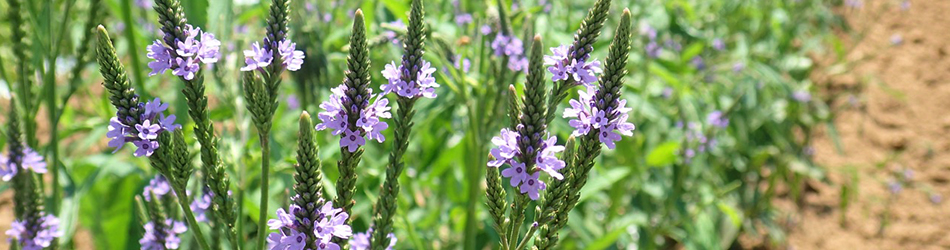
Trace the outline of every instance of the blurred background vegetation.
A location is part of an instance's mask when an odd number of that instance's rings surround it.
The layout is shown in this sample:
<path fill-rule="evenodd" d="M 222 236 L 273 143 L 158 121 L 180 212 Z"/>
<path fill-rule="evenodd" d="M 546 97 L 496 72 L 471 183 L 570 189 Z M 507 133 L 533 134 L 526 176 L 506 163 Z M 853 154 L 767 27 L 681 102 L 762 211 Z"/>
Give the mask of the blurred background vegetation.
<path fill-rule="evenodd" d="M 812 98 L 814 87 L 809 78 L 816 65 L 813 55 L 840 55 L 846 52 L 833 33 L 845 27 L 832 10 L 833 2 L 818 0 L 614 0 L 601 39 L 595 43 L 593 57 L 602 60 L 622 9 L 631 8 L 636 29 L 624 94 L 637 130 L 599 158 L 560 243 L 563 249 L 723 249 L 739 247 L 738 238 L 765 239 L 766 245 L 783 243 L 782 217 L 772 203 L 779 188 L 796 200 L 806 179 L 824 179 L 824 170 L 812 163 L 809 142 L 814 127 L 827 126 L 833 134 L 829 109 L 821 98 Z M 475 133 L 468 94 L 490 85 L 490 38 L 482 35 L 483 26 L 497 29 L 498 7 L 492 0 L 426 0 L 426 9 L 430 35 L 426 57 L 438 69 L 439 99 L 420 101 L 409 151 L 395 226 L 399 249 L 490 249 L 497 240 L 484 206 L 484 157 L 470 152 L 488 152 L 484 134 Z M 77 50 L 96 41 L 83 39 L 85 18 L 90 15 L 89 1 L 49 0 L 27 2 L 34 67 L 40 69 L 56 66 L 52 78 L 58 88 L 68 86 L 71 67 L 81 62 L 76 93 L 69 98 L 59 123 L 63 194 L 60 211 L 66 232 L 61 244 L 82 249 L 136 249 L 142 232 L 133 199 L 155 174 L 145 159 L 133 157 L 127 152 L 113 154 L 105 145 L 108 120 L 114 113 L 105 97 L 96 63 L 77 59 Z M 385 63 L 400 58 L 399 22 L 406 22 L 409 0 L 346 1 L 295 0 L 292 11 L 292 37 L 307 54 L 305 68 L 289 76 L 282 88 L 283 100 L 274 118 L 270 209 L 287 206 L 292 180 L 297 119 L 302 109 L 315 114 L 331 88 L 342 82 L 350 24 L 355 10 L 361 8 L 366 16 L 372 48 L 373 73 L 381 71 Z M 248 0 L 183 0 L 189 22 L 215 34 L 222 43 L 222 57 L 206 77 L 214 122 L 219 125 L 220 149 L 234 184 L 246 223 L 257 221 L 260 194 L 258 142 L 244 106 L 238 69 L 243 65 L 242 50 L 263 35 L 268 1 Z M 145 46 L 160 36 L 149 0 L 103 0 L 102 22 L 111 32 L 133 82 L 147 97 L 156 96 L 172 103 L 171 110 L 191 135 L 181 83 L 170 74 L 147 77 Z M 568 42 L 594 0 L 503 0 L 515 34 L 541 34 L 550 48 Z M 369 227 L 371 210 L 384 174 L 390 143 L 369 143 L 360 167 L 353 230 L 362 231 Z M 12 70 L 13 60 L 8 21 L 0 23 L 0 98 L 9 99 L 9 84 L 20 77 Z M 319 136 L 327 190 L 332 196 L 339 150 L 335 136 L 321 132 Z M 572 130 L 564 119 L 555 119 L 550 129 L 564 142 Z M 45 146 L 50 138 L 50 122 L 39 114 L 38 139 Z M 58 57 L 43 57 L 53 37 L 62 37 Z M 374 87 L 386 82 L 379 74 L 373 76 Z M 190 249 L 191 236 L 183 236 L 183 249 Z M 241 233 L 254 236 L 254 226 Z M 714 113 L 729 121 L 724 126 Z M 474 18 L 464 23 L 466 13 Z"/>

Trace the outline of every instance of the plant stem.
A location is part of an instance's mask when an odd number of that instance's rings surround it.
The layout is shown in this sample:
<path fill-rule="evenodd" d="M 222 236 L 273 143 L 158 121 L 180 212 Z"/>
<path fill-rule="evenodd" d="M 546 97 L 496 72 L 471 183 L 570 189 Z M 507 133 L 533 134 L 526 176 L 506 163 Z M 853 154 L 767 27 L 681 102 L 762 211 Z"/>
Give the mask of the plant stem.
<path fill-rule="evenodd" d="M 515 250 L 519 250 L 524 249 L 524 248 L 529 240 L 536 230 L 537 230 L 538 226 L 534 225 L 532 225 L 529 229 L 529 230 L 525 235 L 521 242 L 515 249 Z"/>
<path fill-rule="evenodd" d="M 187 197 L 186 190 L 179 188 L 175 188 L 176 195 L 179 196 L 178 200 L 181 207 L 184 212 L 184 216 L 187 221 L 189 225 L 193 230 L 194 235 L 199 245 L 202 249 L 209 250 L 211 249 L 205 239 L 201 229 L 198 224 L 190 207 Z"/>
<path fill-rule="evenodd" d="M 509 231 L 507 232 L 508 238 L 508 246 L 515 246 L 519 238 L 518 236 L 524 215 L 525 206 L 527 202 L 527 195 L 523 194 L 517 194 L 513 205 L 513 209 L 510 214 L 511 221 L 509 221 L 510 225 Z"/>
<path fill-rule="evenodd" d="M 264 233 L 266 229 L 268 199 L 269 173 L 269 156 L 270 152 L 268 135 L 268 131 L 264 131 L 262 130 L 260 134 L 261 149 L 262 155 L 262 161 L 261 186 L 260 213 L 258 224 L 258 240 L 257 244 L 259 249 L 263 250 L 265 246 L 265 240 L 266 238 Z"/>
<path fill-rule="evenodd" d="M 132 69 L 132 74 L 135 80 L 136 89 L 140 90 L 139 93 L 142 94 L 141 99 L 147 100 L 146 91 L 140 63 L 139 52 L 138 47 L 135 30 L 135 23 L 132 19 L 131 8 L 131 1 L 122 1 L 123 17 L 123 21 L 127 24 L 126 37 L 129 43 L 129 50 L 134 53 L 129 53 L 132 61 L 130 64 Z"/>

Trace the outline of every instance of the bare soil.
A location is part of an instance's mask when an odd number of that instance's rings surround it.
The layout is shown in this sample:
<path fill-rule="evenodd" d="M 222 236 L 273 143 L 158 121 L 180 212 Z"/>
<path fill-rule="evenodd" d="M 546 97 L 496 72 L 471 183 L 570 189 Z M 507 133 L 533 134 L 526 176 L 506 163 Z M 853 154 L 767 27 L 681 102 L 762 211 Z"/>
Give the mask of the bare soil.
<path fill-rule="evenodd" d="M 787 200 L 777 201 L 777 205 L 784 208 L 789 229 L 786 248 L 791 249 L 949 249 L 950 243 L 950 204 L 946 200 L 950 194 L 950 108 L 950 17 L 950 0 L 913 1 L 908 9 L 900 7 L 901 1 L 865 0 L 861 8 L 844 7 L 840 10 L 854 31 L 863 35 L 853 36 L 844 32 L 840 35 L 853 50 L 848 54 L 849 70 L 842 74 L 831 72 L 830 68 L 819 69 L 815 80 L 835 111 L 834 123 L 842 150 L 836 147 L 833 130 L 821 128 L 814 144 L 816 162 L 826 168 L 830 183 L 811 181 L 807 184 L 817 191 L 806 194 L 801 206 Z M 841 209 L 842 186 L 851 186 L 855 192 L 847 209 Z"/>

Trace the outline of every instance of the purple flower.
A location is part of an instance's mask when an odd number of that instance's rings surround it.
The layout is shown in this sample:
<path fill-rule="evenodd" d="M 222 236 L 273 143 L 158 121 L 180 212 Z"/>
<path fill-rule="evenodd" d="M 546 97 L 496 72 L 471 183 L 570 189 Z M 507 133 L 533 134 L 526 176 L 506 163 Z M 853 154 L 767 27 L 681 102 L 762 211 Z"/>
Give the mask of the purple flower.
<path fill-rule="evenodd" d="M 655 58 L 659 57 L 660 52 L 662 48 L 661 46 L 654 41 L 650 41 L 650 42 L 646 44 L 645 48 L 647 55 L 651 58 Z"/>
<path fill-rule="evenodd" d="M 163 73 L 171 68 L 174 62 L 171 55 L 170 50 L 161 43 L 160 40 L 155 40 L 152 45 L 147 46 L 148 54 L 147 52 L 147 57 L 154 60 L 148 63 L 148 66 L 153 70 L 147 75 L 151 76 Z"/>
<path fill-rule="evenodd" d="M 456 69 L 459 69 L 466 73 L 469 72 L 471 64 L 470 60 L 467 58 L 463 58 L 460 56 L 456 56 L 455 60 L 454 65 Z"/>
<path fill-rule="evenodd" d="M 802 103 L 809 102 L 811 99 L 811 94 L 806 91 L 802 90 L 798 90 L 793 92 L 792 97 L 795 101 Z"/>
<path fill-rule="evenodd" d="M 295 215 L 288 213 L 282 208 L 280 208 L 276 211 L 277 215 L 277 219 L 272 219 L 268 220 L 267 224 L 271 230 L 276 230 L 280 228 L 285 227 L 289 228 L 294 226 Z M 290 206 L 292 212 L 295 208 L 297 209 L 301 209 L 292 204 Z"/>
<path fill-rule="evenodd" d="M 152 1 L 148 0 L 136 0 L 134 1 L 136 5 L 137 6 L 144 9 L 152 9 Z"/>
<path fill-rule="evenodd" d="M 296 44 L 291 42 L 288 40 L 284 40 L 279 43 L 278 50 L 282 60 L 282 64 L 287 70 L 292 71 L 296 71 L 300 69 L 303 62 L 305 56 L 303 52 L 299 50 L 295 50 Z"/>
<path fill-rule="evenodd" d="M 733 72 L 737 73 L 741 71 L 745 68 L 745 64 L 741 62 L 738 62 L 733 65 L 732 70 Z"/>
<path fill-rule="evenodd" d="M 707 123 L 708 123 L 713 126 L 723 129 L 727 127 L 729 123 L 729 119 L 723 116 L 723 112 L 716 110 L 718 111 L 714 111 L 707 115 Z"/>
<path fill-rule="evenodd" d="M 23 250 L 40 250 L 44 248 L 49 247 L 54 239 L 62 236 L 62 233 L 59 229 L 60 221 L 55 215 L 46 215 L 45 212 L 40 212 L 40 216 L 35 222 L 19 220 L 16 220 L 11 223 L 11 228 L 4 233 L 9 236 L 11 241 L 14 239 L 21 245 Z M 30 223 L 37 223 L 38 225 L 32 224 Z"/>
<path fill-rule="evenodd" d="M 147 157 L 152 155 L 155 149 L 159 148 L 159 144 L 157 141 L 145 140 L 141 140 L 139 141 L 134 141 L 133 144 L 138 148 L 133 154 L 134 156 L 139 157 L 145 156 Z"/>
<path fill-rule="evenodd" d="M 340 140 L 341 147 L 346 148 L 351 153 L 356 151 L 360 146 L 365 145 L 365 140 L 358 131 L 346 130 Z"/>
<path fill-rule="evenodd" d="M 407 76 L 412 73 L 402 65 L 397 66 L 393 61 L 380 73 L 387 79 L 388 83 L 381 86 L 382 96 L 392 92 L 396 92 L 400 96 L 411 98 L 421 97 L 432 98 L 436 98 L 435 88 L 441 86 L 437 84 L 433 75 L 436 69 L 431 67 L 430 63 L 423 60 L 421 68 L 416 72 L 416 81 L 406 82 Z"/>
<path fill-rule="evenodd" d="M 319 106 L 326 111 L 318 113 L 318 117 L 322 122 L 315 127 L 316 130 L 332 129 L 332 134 L 337 135 L 343 134 L 340 141 L 341 147 L 348 148 L 349 152 L 354 152 L 359 147 L 365 144 L 365 140 L 375 140 L 378 142 L 386 141 L 382 131 L 388 128 L 388 124 L 379 118 L 391 118 L 389 100 L 381 95 L 374 95 L 371 90 L 368 90 L 370 99 L 376 99 L 367 105 L 364 109 L 360 110 L 355 106 L 351 109 L 344 108 L 345 90 L 348 87 L 341 85 L 336 88 L 332 89 L 330 98 Z M 351 114 L 357 117 L 355 122 L 356 130 L 349 129 L 349 123 L 348 118 Z"/>
<path fill-rule="evenodd" d="M 200 222 L 204 222 L 208 221 L 207 211 L 208 211 L 212 204 L 213 193 L 207 190 L 205 190 L 202 195 L 195 198 L 190 205 L 190 208 L 194 211 L 196 221 Z"/>
<path fill-rule="evenodd" d="M 161 130 L 161 126 L 157 124 L 151 124 L 151 120 L 146 120 L 141 124 L 136 124 L 135 127 L 139 132 L 138 137 L 143 140 L 150 140 L 157 139 L 158 134 Z"/>
<path fill-rule="evenodd" d="M 514 161 L 509 162 L 510 167 L 506 169 L 501 172 L 502 176 L 506 178 L 510 178 L 510 185 L 514 187 L 518 187 L 528 176 L 527 170 L 525 165 L 526 164 Z"/>
<path fill-rule="evenodd" d="M 167 131 L 173 131 L 181 128 L 181 125 L 174 123 L 176 118 L 173 114 L 166 117 L 163 113 L 167 108 L 169 104 L 163 104 L 158 97 L 146 103 L 139 103 L 138 107 L 143 110 L 138 120 L 142 123 L 131 126 L 124 124 L 118 116 L 111 118 L 106 136 L 110 139 L 108 146 L 116 148 L 113 153 L 117 151 L 127 142 L 131 142 L 138 147 L 134 154 L 136 157 L 145 156 L 150 156 L 155 149 L 159 147 L 159 143 L 155 141 L 160 133 Z M 131 117 L 126 117 L 126 120 L 132 121 Z"/>
<path fill-rule="evenodd" d="M 627 122 L 629 116 L 628 113 L 632 109 L 626 107 L 626 100 L 621 99 L 617 100 L 616 108 L 611 109 L 609 105 L 607 110 L 598 110 L 596 103 L 602 101 L 598 100 L 594 100 L 596 88 L 588 88 L 588 90 L 579 90 L 579 95 L 578 99 L 573 99 L 569 101 L 571 108 L 564 109 L 563 118 L 576 118 L 569 120 L 569 124 L 575 129 L 572 135 L 576 136 L 589 134 L 592 130 L 597 132 L 599 140 L 609 148 L 613 150 L 616 141 L 620 140 L 620 135 L 632 136 L 632 132 L 635 128 L 634 124 Z"/>
<path fill-rule="evenodd" d="M 366 232 L 362 232 L 354 234 L 352 238 L 350 238 L 349 243 L 352 250 L 366 250 L 371 249 L 371 243 L 370 241 L 372 233 L 375 230 L 371 227 Z M 391 233 L 386 236 L 391 240 L 386 250 L 392 250 L 397 243 L 397 239 L 393 233 Z"/>
<path fill-rule="evenodd" d="M 550 176 L 561 181 L 563 179 L 563 175 L 557 171 L 565 167 L 565 162 L 556 157 L 555 153 L 561 152 L 565 150 L 565 147 L 557 145 L 557 137 L 548 137 L 548 139 L 544 140 L 539 153 L 536 158 L 536 164 L 539 170 L 546 172 Z"/>
<path fill-rule="evenodd" d="M 174 74 L 182 77 L 187 80 L 193 80 L 195 73 L 201 69 L 199 63 L 212 64 L 218 61 L 220 46 L 221 44 L 212 33 L 202 32 L 200 28 L 195 28 L 191 25 L 187 25 L 183 32 L 186 36 L 185 40 L 175 39 L 174 50 L 168 47 L 171 45 L 164 44 L 159 40 L 155 40 L 148 48 L 147 57 L 154 60 L 148 63 L 152 71 L 149 76 L 161 74 L 170 69 L 173 70 Z"/>
<path fill-rule="evenodd" d="M 107 143 L 109 147 L 114 147 L 113 153 L 121 149 L 124 144 L 128 141 L 126 135 L 131 131 L 129 127 L 121 123 L 117 117 L 110 118 L 110 123 L 108 127 L 108 131 L 106 134 L 109 139 L 111 140 Z"/>
<path fill-rule="evenodd" d="M 173 70 L 173 74 L 181 77 L 187 80 L 192 80 L 196 74 L 200 69 L 199 63 L 190 57 L 184 59 L 180 57 L 176 59 L 176 64 L 179 66 Z"/>
<path fill-rule="evenodd" d="M 902 36 L 899 34 L 895 34 L 891 36 L 890 41 L 892 45 L 898 45 L 902 44 L 903 40 Z"/>
<path fill-rule="evenodd" d="M 845 5 L 851 8 L 856 9 L 860 9 L 862 6 L 863 8 L 863 1 L 861 0 L 846 0 L 845 3 Z"/>
<path fill-rule="evenodd" d="M 725 49 L 725 44 L 722 40 L 722 39 L 717 38 L 712 41 L 712 47 L 716 50 L 721 51 Z"/>
<path fill-rule="evenodd" d="M 142 196 L 144 197 L 146 201 L 151 201 L 152 197 L 159 199 L 172 192 L 171 187 L 169 183 L 164 176 L 160 175 L 156 175 L 153 179 L 150 180 L 148 185 L 144 188 Z"/>
<path fill-rule="evenodd" d="M 331 95 L 329 99 L 321 104 L 319 107 L 325 110 L 325 111 L 318 114 L 318 118 L 323 122 L 315 126 L 315 130 L 324 130 L 328 128 L 332 129 L 332 135 L 340 135 L 348 126 L 346 113 L 343 104 L 343 98 L 345 98 L 344 92 L 346 87 L 345 85 L 341 85 L 331 90 Z"/>
<path fill-rule="evenodd" d="M 139 242 L 143 249 L 179 249 L 180 240 L 179 235 L 187 231 L 187 227 L 183 222 L 166 219 L 164 223 L 165 227 L 164 228 L 165 232 L 159 232 L 155 227 L 155 222 L 151 221 L 144 225 L 145 233 Z M 164 244 L 159 242 L 164 241 Z"/>
<path fill-rule="evenodd" d="M 277 232 L 269 234 L 267 239 L 268 245 L 268 249 L 275 250 L 303 250 L 306 246 L 307 235 L 306 234 L 293 229 L 290 229 L 288 234 L 278 233 Z"/>
<path fill-rule="evenodd" d="M 931 194 L 929 197 L 930 201 L 934 204 L 938 204 L 942 202 L 942 196 L 939 194 Z"/>
<path fill-rule="evenodd" d="M 891 193 L 895 195 L 899 194 L 902 191 L 903 187 L 901 183 L 897 181 L 893 180 L 888 182 L 888 188 Z"/>
<path fill-rule="evenodd" d="M 343 212 L 339 209 L 333 207 L 331 201 L 327 201 L 321 209 L 321 213 L 323 213 L 322 219 L 314 222 L 314 235 L 319 238 L 323 238 L 327 241 L 334 237 L 345 239 L 347 239 L 353 234 L 350 226 L 345 224 L 348 217 L 347 213 Z"/>
<path fill-rule="evenodd" d="M 665 99 L 669 99 L 671 98 L 673 93 L 673 89 L 670 87 L 665 87 L 662 91 L 661 96 Z"/>
<path fill-rule="evenodd" d="M 523 194 L 527 193 L 529 197 L 533 200 L 537 200 L 539 197 L 539 191 L 546 189 L 546 184 L 539 179 L 540 175 L 539 176 L 540 172 L 536 172 L 533 174 L 528 176 L 524 181 L 520 187 L 520 192 Z"/>
<path fill-rule="evenodd" d="M 9 181 L 16 175 L 18 171 L 16 166 L 9 161 L 9 160 L 10 159 L 3 155 L 0 155 L 0 177 L 4 181 Z"/>
<path fill-rule="evenodd" d="M 553 55 L 549 55 L 544 56 L 544 65 L 550 65 L 547 70 L 553 74 L 552 80 L 557 81 L 571 79 L 578 83 L 586 86 L 590 86 L 598 80 L 596 74 L 602 73 L 601 63 L 595 59 L 588 63 L 586 60 L 579 60 L 573 57 L 570 45 L 562 45 L 550 49 Z"/>
<path fill-rule="evenodd" d="M 42 155 L 39 154 L 31 148 L 24 146 L 23 148 L 21 162 L 21 168 L 24 170 L 29 169 L 36 173 L 46 173 L 47 171 L 46 167 L 47 165 Z"/>
<path fill-rule="evenodd" d="M 900 8 L 902 11 L 906 11 L 910 9 L 911 5 L 911 4 L 910 0 L 905 0 L 901 2 L 900 7 Z"/>
<path fill-rule="evenodd" d="M 497 147 L 492 149 L 491 150 L 491 154 L 494 158 L 494 160 L 488 162 L 488 167 L 498 167 L 509 161 L 518 154 L 518 147 L 517 142 L 518 136 L 517 132 L 512 131 L 504 127 L 501 131 L 499 136 L 493 137 L 491 141 Z"/>
<path fill-rule="evenodd" d="M 514 36 L 508 36 L 498 33 L 492 42 L 491 45 L 495 55 L 499 57 L 508 56 L 508 68 L 513 71 L 527 71 L 527 59 L 524 54 L 524 45 L 521 39 Z"/>
<path fill-rule="evenodd" d="M 277 212 L 277 219 L 272 219 L 267 222 L 270 228 L 277 231 L 270 234 L 267 239 L 268 245 L 268 249 L 285 250 L 303 250 L 308 243 L 316 245 L 318 249 L 340 249 L 339 246 L 331 241 L 333 237 L 346 239 L 350 237 L 352 233 L 350 227 L 345 224 L 348 217 L 347 213 L 338 208 L 334 208 L 332 202 L 320 200 L 317 202 L 322 204 L 321 208 L 311 214 L 307 214 L 307 211 L 296 205 L 291 205 L 288 210 L 280 209 Z M 302 225 L 313 225 L 312 238 L 310 238 L 311 231 L 306 230 Z"/>
<path fill-rule="evenodd" d="M 482 35 L 487 35 L 491 33 L 492 31 L 492 29 L 490 25 L 486 24 L 480 27 L 480 31 Z"/>
<path fill-rule="evenodd" d="M 691 59 L 691 63 L 693 67 L 700 71 L 706 69 L 706 65 L 702 57 L 700 56 L 696 56 Z"/>
<path fill-rule="evenodd" d="M 458 26 L 463 26 L 468 24 L 472 22 L 473 20 L 472 15 L 468 13 L 463 13 L 456 15 L 455 20 L 455 21 Z"/>
<path fill-rule="evenodd" d="M 245 59 L 246 66 L 239 69 L 242 71 L 250 71 L 260 69 L 262 70 L 271 63 L 273 59 L 273 55 L 270 51 L 265 48 L 262 48 L 258 42 L 252 44 L 252 50 L 246 50 L 243 52 Z"/>

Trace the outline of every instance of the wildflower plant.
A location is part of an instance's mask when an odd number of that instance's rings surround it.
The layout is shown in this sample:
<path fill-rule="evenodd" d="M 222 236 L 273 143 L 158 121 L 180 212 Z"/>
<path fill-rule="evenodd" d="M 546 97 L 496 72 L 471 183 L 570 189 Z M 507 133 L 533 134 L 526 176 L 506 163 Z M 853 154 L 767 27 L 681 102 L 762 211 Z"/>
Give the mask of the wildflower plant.
<path fill-rule="evenodd" d="M 369 51 L 367 47 L 363 14 L 361 10 L 357 10 L 354 16 L 354 20 L 349 40 L 351 49 L 347 58 L 347 70 L 342 84 L 331 90 L 330 98 L 319 105 L 324 111 L 318 114 L 321 123 L 315 126 L 316 130 L 331 130 L 332 135 L 338 135 L 341 157 L 337 164 L 340 175 L 336 181 L 337 195 L 334 203 L 340 207 L 344 213 L 351 214 L 353 205 L 357 176 L 356 169 L 361 159 L 363 151 L 362 147 L 369 140 L 375 139 L 381 143 L 385 139 L 380 132 L 388 127 L 387 123 L 379 119 L 390 117 L 387 99 L 380 94 L 374 95 L 369 85 L 370 81 L 370 72 Z M 336 240 L 337 244 L 345 244 L 345 240 Z"/>
<path fill-rule="evenodd" d="M 124 67 L 119 60 L 106 29 L 100 25 L 97 29 L 98 38 L 97 53 L 97 60 L 100 66 L 100 72 L 104 78 L 103 86 L 107 89 L 110 101 L 117 110 L 116 115 L 110 121 L 109 130 L 110 146 L 121 148 L 126 142 L 132 142 L 138 149 L 132 154 L 138 157 L 148 157 L 153 168 L 163 175 L 178 198 L 178 202 L 188 223 L 193 230 L 196 240 L 202 249 L 210 249 L 192 213 L 188 199 L 187 184 L 194 170 L 191 163 L 180 125 L 174 124 L 174 115 L 165 116 L 163 113 L 169 105 L 163 103 L 157 98 L 146 103 L 140 102 L 126 75 Z M 160 223 L 146 224 L 146 228 L 151 227 L 158 236 L 146 234 L 146 238 L 152 237 L 163 243 L 166 233 L 162 227 L 175 225 L 166 222 L 165 217 L 159 209 L 155 197 L 156 192 L 148 192 L 149 213 L 151 221 Z"/>
<path fill-rule="evenodd" d="M 262 45 L 257 42 L 251 45 L 251 49 L 244 51 L 246 65 L 240 69 L 244 72 L 244 95 L 247 102 L 247 108 L 252 115 L 254 124 L 258 131 L 261 148 L 261 186 L 260 217 L 257 229 L 263 233 L 268 212 L 268 194 L 270 167 L 270 131 L 272 127 L 272 120 L 278 106 L 278 91 L 282 81 L 281 74 L 284 70 L 295 71 L 300 69 L 304 58 L 304 53 L 296 49 L 296 44 L 289 37 L 290 0 L 273 0 L 271 4 L 267 22 L 267 31 Z M 258 248 L 264 248 L 264 237 L 258 237 Z"/>
<path fill-rule="evenodd" d="M 544 73 L 541 63 L 541 37 L 536 37 L 532 46 L 524 97 L 521 102 L 511 101 L 509 112 L 513 128 L 504 128 L 492 141 L 495 147 L 491 151 L 491 159 L 488 163 L 488 207 L 500 236 L 502 249 L 524 249 L 539 228 L 540 232 L 534 242 L 537 249 L 550 249 L 557 243 L 557 233 L 579 195 L 579 191 L 586 182 L 587 173 L 599 151 L 602 143 L 610 148 L 614 148 L 614 142 L 620 140 L 620 134 L 631 136 L 634 124 L 627 122 L 629 109 L 625 107 L 626 101 L 620 98 L 620 89 L 625 71 L 627 56 L 629 52 L 630 13 L 625 9 L 611 45 L 605 72 L 598 85 L 587 85 L 585 90 L 580 91 L 579 99 L 570 101 L 572 107 L 564 110 L 564 118 L 574 118 L 569 122 L 575 129 L 567 143 L 567 147 L 556 145 L 557 137 L 541 138 L 546 132 L 548 109 L 558 108 L 547 104 Z M 536 219 L 528 226 L 528 232 L 523 236 L 519 234 L 529 200 L 538 200 L 543 196 L 537 205 Z M 514 198 L 508 218 L 503 218 L 507 210 L 503 184 L 506 179 L 511 186 L 517 188 L 520 194 Z M 566 63 L 567 46 L 553 49 L 555 56 L 546 58 L 546 64 Z M 555 76 L 554 81 L 565 80 L 558 76 L 560 64 L 548 68 Z M 582 83 L 598 79 L 592 75 L 575 79 Z M 539 179 L 541 171 L 550 177 L 550 184 Z M 500 172 L 496 168 L 506 164 L 507 168 Z M 559 95 L 557 84 L 551 94 Z M 555 154 L 564 151 L 560 158 Z M 574 137 L 580 138 L 576 144 Z"/>
<path fill-rule="evenodd" d="M 59 227 L 60 223 L 57 217 L 44 211 L 41 183 L 37 181 L 37 175 L 47 172 L 45 159 L 28 146 L 27 146 L 20 135 L 22 135 L 16 98 L 11 98 L 6 131 L 8 150 L 7 155 L 0 155 L 0 173 L 4 182 L 11 182 L 14 193 L 14 212 L 15 218 L 10 229 L 5 232 L 11 241 L 11 246 L 17 246 L 23 249 L 40 249 L 51 246 L 56 238 L 62 236 L 62 232 Z"/>
<path fill-rule="evenodd" d="M 423 59 L 426 31 L 424 8 L 422 0 L 413 0 L 411 4 L 406 36 L 403 42 L 403 52 L 401 64 L 397 66 L 393 63 L 382 72 L 388 83 L 381 87 L 384 94 L 391 91 L 395 92 L 398 106 L 395 112 L 393 147 L 390 152 L 389 165 L 386 170 L 386 176 L 380 191 L 379 198 L 375 206 L 373 220 L 374 229 L 370 243 L 372 249 L 379 250 L 387 248 L 393 228 L 393 221 L 398 203 L 397 199 L 400 189 L 399 178 L 405 168 L 403 156 L 408 149 L 410 135 L 413 124 L 412 119 L 415 114 L 414 105 L 421 98 L 436 98 L 435 88 L 439 87 L 433 75 L 435 69 L 431 67 L 429 62 Z"/>
<path fill-rule="evenodd" d="M 153 70 L 158 69 L 159 73 L 169 69 L 184 83 L 183 93 L 188 107 L 188 112 L 195 124 L 194 130 L 196 139 L 200 145 L 200 152 L 204 181 L 210 188 L 213 194 L 212 198 L 216 221 L 225 227 L 229 240 L 236 246 L 238 239 L 235 229 L 236 216 L 235 203 L 229 194 L 230 180 L 218 154 L 216 138 L 208 107 L 208 98 L 205 92 L 205 87 L 201 64 L 209 64 L 217 62 L 220 46 L 220 42 L 211 34 L 189 24 L 186 18 L 180 0 L 155 0 L 153 8 L 158 15 L 158 21 L 163 36 L 149 47 L 150 53 L 147 55 L 155 61 L 150 62 Z"/>

